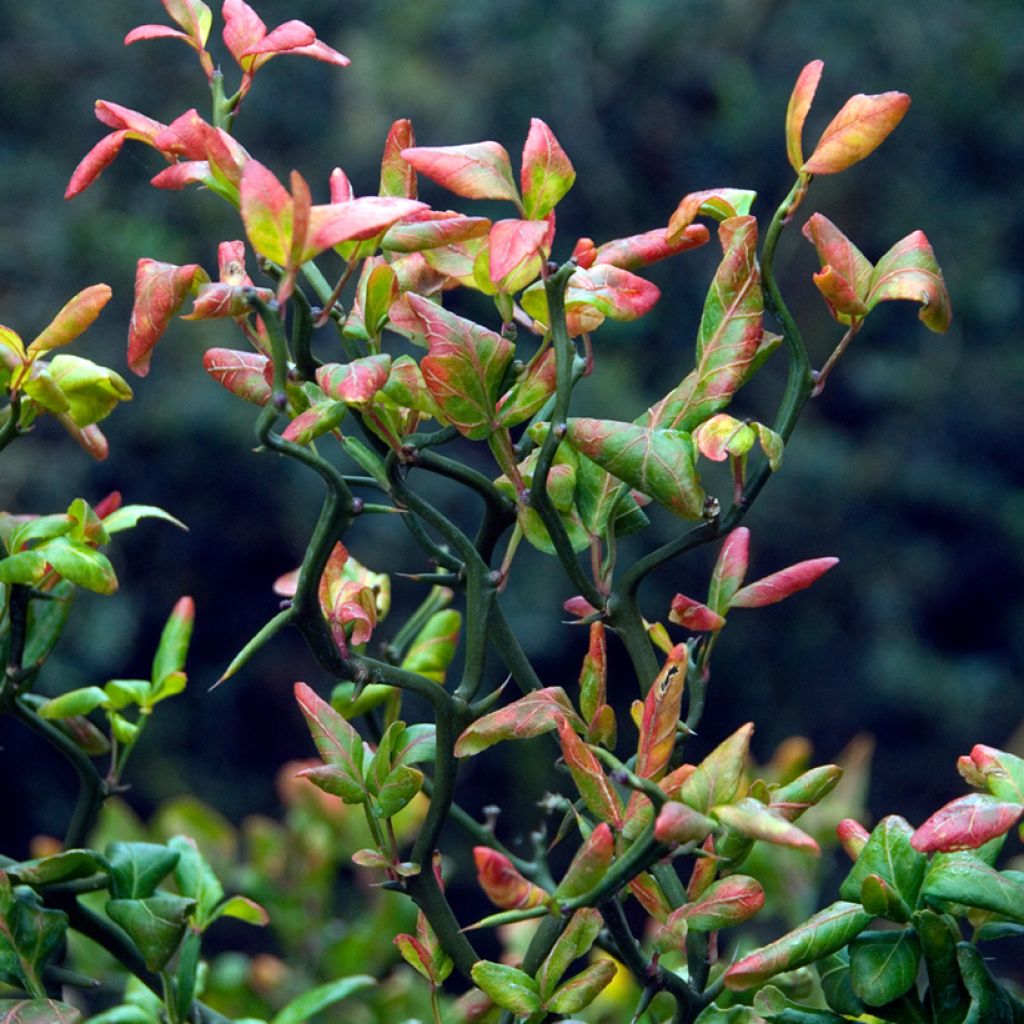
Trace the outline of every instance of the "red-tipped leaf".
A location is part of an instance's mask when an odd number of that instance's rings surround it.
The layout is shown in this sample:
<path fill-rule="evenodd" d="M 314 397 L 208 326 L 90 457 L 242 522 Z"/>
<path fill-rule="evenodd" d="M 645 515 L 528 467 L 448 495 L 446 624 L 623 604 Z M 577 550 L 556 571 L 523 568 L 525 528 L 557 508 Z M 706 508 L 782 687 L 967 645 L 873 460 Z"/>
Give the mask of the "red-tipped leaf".
<path fill-rule="evenodd" d="M 1024 812 L 1024 805 L 1001 800 L 987 794 L 975 793 L 953 800 L 931 816 L 925 823 L 916 830 L 910 840 L 911 845 L 920 852 L 950 852 L 977 848 L 989 841 L 1005 834 L 1018 822 Z"/>
<path fill-rule="evenodd" d="M 618 830 L 622 824 L 622 807 L 619 799 L 606 777 L 599 761 L 575 731 L 567 719 L 560 717 L 557 721 L 558 734 L 564 760 L 569 769 L 578 790 L 590 812 L 602 820 L 608 822 Z"/>
<path fill-rule="evenodd" d="M 506 856 L 488 847 L 476 846 L 473 850 L 479 884 L 493 904 L 503 909 L 514 910 L 531 908 L 542 904 L 547 898 L 546 892 L 523 877 Z"/>
<path fill-rule="evenodd" d="M 135 286 L 135 301 L 130 320 L 128 348 L 128 366 L 139 376 L 145 376 L 149 373 L 152 350 L 172 318 L 180 308 L 188 295 L 196 290 L 199 285 L 210 282 L 207 273 L 197 264 L 178 266 L 144 258 L 138 261 Z"/>
<path fill-rule="evenodd" d="M 266 370 L 269 363 L 268 358 L 258 353 L 218 348 L 213 348 L 204 353 L 204 368 L 213 379 L 235 395 L 260 406 L 264 405 L 270 400 L 272 389 L 266 378 Z"/>
<path fill-rule="evenodd" d="M 923 232 L 915 231 L 898 242 L 880 259 L 874 270 L 865 301 L 869 311 L 880 301 L 907 300 L 920 302 L 919 318 L 930 330 L 943 334 L 949 327 L 952 314 L 950 300 L 943 276 L 927 238 Z"/>
<path fill-rule="evenodd" d="M 740 924 L 754 917 L 764 905 L 765 897 L 764 890 L 758 881 L 745 875 L 738 874 L 714 883 L 702 893 L 700 897 L 675 910 L 667 919 L 670 927 L 680 920 L 685 920 L 690 931 L 702 932 L 715 931 Z"/>
<path fill-rule="evenodd" d="M 691 224 L 681 231 L 672 242 L 668 242 L 666 229 L 657 229 L 640 234 L 617 239 L 590 250 L 594 254 L 588 259 L 586 249 L 574 254 L 581 266 L 608 265 L 631 271 L 685 251 L 699 247 L 709 241 L 710 235 L 705 225 Z"/>
<path fill-rule="evenodd" d="M 701 603 L 682 594 L 676 594 L 672 601 L 669 617 L 670 621 L 694 632 L 717 631 L 725 625 L 725 619 L 720 615 Z"/>
<path fill-rule="evenodd" d="M 820 60 L 814 60 L 807 64 L 800 73 L 793 89 L 787 109 L 785 129 L 788 159 L 794 170 L 799 173 L 804 165 L 802 142 L 803 128 L 823 71 L 824 63 Z"/>
<path fill-rule="evenodd" d="M 401 157 L 417 171 L 458 195 L 468 198 L 506 200 L 519 204 L 519 197 L 512 175 L 510 160 L 507 152 L 498 142 L 486 141 L 474 144 L 444 147 L 412 147 L 401 150 Z"/>
<path fill-rule="evenodd" d="M 571 163 L 554 134 L 545 122 L 533 117 L 522 155 L 521 180 L 522 194 L 527 217 L 537 219 L 545 217 L 557 204 L 571 188 L 576 176 Z"/>
<path fill-rule="evenodd" d="M 826 557 L 804 561 L 754 582 L 737 591 L 731 600 L 731 607 L 757 608 L 776 603 L 803 589 L 807 588 L 838 563 L 838 558 Z"/>
<path fill-rule="evenodd" d="M 401 155 L 402 150 L 416 146 L 412 121 L 404 118 L 393 122 L 386 139 L 382 158 L 380 179 L 379 196 L 417 198 L 417 183 L 415 170 Z"/>
<path fill-rule="evenodd" d="M 813 174 L 831 174 L 844 170 L 872 153 L 901 121 L 910 105 L 910 97 L 900 92 L 887 92 L 882 94 L 872 95 L 857 94 L 849 99 L 826 128 L 809 159 L 800 168 L 801 172 Z"/>
<path fill-rule="evenodd" d="M 111 288 L 105 284 L 97 284 L 84 289 L 68 301 L 47 327 L 35 338 L 27 348 L 27 355 L 31 357 L 67 345 L 83 333 L 96 319 L 111 297 Z"/>
<path fill-rule="evenodd" d="M 485 715 L 478 719 L 461 734 L 455 745 L 455 756 L 460 758 L 474 755 L 502 740 L 531 738 L 555 729 L 560 718 L 569 720 L 578 731 L 585 731 L 585 724 L 575 712 L 564 690 L 559 687 L 548 687 L 528 694 L 503 708 Z"/>

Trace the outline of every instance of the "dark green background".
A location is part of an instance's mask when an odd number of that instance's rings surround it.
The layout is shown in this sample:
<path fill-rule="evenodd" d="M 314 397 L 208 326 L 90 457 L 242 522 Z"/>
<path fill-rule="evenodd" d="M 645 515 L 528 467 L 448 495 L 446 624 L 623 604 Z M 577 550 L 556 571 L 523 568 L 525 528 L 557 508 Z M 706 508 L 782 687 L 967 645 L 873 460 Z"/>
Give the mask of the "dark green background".
<path fill-rule="evenodd" d="M 795 228 L 816 208 L 838 223 L 872 260 L 915 227 L 925 229 L 946 272 L 956 318 L 946 337 L 928 334 L 907 303 L 880 307 L 799 429 L 783 468 L 750 516 L 755 576 L 804 558 L 834 553 L 842 563 L 823 583 L 785 606 L 735 616 L 716 656 L 711 708 L 700 731 L 709 744 L 753 718 L 759 758 L 790 733 L 809 735 L 824 760 L 863 730 L 878 738 L 871 808 L 917 820 L 962 790 L 953 762 L 975 742 L 1006 746 L 1024 716 L 1021 401 L 1021 275 L 1024 24 L 1016 2 L 790 3 L 761 0 L 604 2 L 263 1 L 257 7 L 269 24 L 300 16 L 354 61 L 347 70 L 289 57 L 264 67 L 237 125 L 240 141 L 281 176 L 298 166 L 323 202 L 330 168 L 342 164 L 361 194 L 374 194 L 381 142 L 393 118 L 411 116 L 423 145 L 498 139 L 517 158 L 531 115 L 547 120 L 574 161 L 579 181 L 560 208 L 556 258 L 566 258 L 578 234 L 598 241 L 663 225 L 685 192 L 720 185 L 757 188 L 765 220 L 791 184 L 782 127 L 788 93 L 801 66 L 819 56 L 827 65 L 808 129 L 808 145 L 850 93 L 903 89 L 914 97 L 908 118 L 873 158 L 838 177 L 818 180 Z M 54 690 L 146 673 L 158 628 L 180 592 L 196 596 L 198 621 L 189 695 L 164 706 L 131 768 L 140 810 L 188 788 L 236 817 L 275 806 L 271 777 L 280 761 L 312 752 L 289 692 L 295 678 L 326 684 L 295 638 L 280 640 L 228 687 L 205 693 L 235 651 L 276 608 L 270 582 L 298 562 L 319 501 L 318 486 L 275 458 L 251 454 L 252 408 L 227 396 L 201 370 L 204 347 L 239 344 L 229 325 L 174 324 L 132 402 L 107 421 L 111 459 L 94 465 L 49 423 L 3 454 L 0 506 L 17 512 L 61 510 L 77 494 L 94 501 L 116 486 L 129 501 L 162 505 L 191 525 L 188 535 L 152 522 L 114 545 L 122 592 L 111 600 L 83 594 L 67 640 L 45 681 Z M 209 100 L 192 53 L 172 41 L 120 46 L 128 28 L 164 17 L 158 2 L 33 4 L 0 1 L 0 320 L 31 338 L 74 291 L 102 279 L 116 298 L 75 352 L 122 369 L 136 258 L 215 265 L 216 241 L 240 235 L 235 213 L 211 194 L 157 192 L 146 183 L 164 164 L 156 152 L 132 143 L 96 186 L 69 205 L 60 198 L 73 166 L 105 130 L 91 116 L 94 97 L 114 100 L 164 121 Z M 630 328 L 604 327 L 597 335 L 597 373 L 581 391 L 582 409 L 630 420 L 690 369 L 695 329 L 716 253 L 711 246 L 650 270 L 665 296 L 654 314 Z M 0 722 L 0 770 L 6 804 L 24 812 L 0 824 L 5 852 L 16 855 L 30 834 L 61 831 L 74 790 L 64 765 Z M 546 563 L 529 557 L 507 604 L 547 683 L 572 686 L 584 640 L 559 623 L 564 587 L 531 591 Z M 785 236 L 776 266 L 819 366 L 839 336 L 810 282 L 815 254 L 795 229 Z M 350 535 L 356 556 L 382 570 L 420 568 L 418 552 L 377 522 Z M 677 589 L 701 597 L 712 553 L 703 551 L 644 590 L 647 615 L 660 618 Z M 735 405 L 736 414 L 770 418 L 784 368 L 775 364 Z M 518 761 L 512 802 L 522 811 L 542 786 Z M 679 525 L 659 516 L 642 544 L 667 539 Z M 486 781 L 477 770 L 470 804 L 495 798 Z M 442 207 L 455 200 L 425 183 L 424 198 Z"/>

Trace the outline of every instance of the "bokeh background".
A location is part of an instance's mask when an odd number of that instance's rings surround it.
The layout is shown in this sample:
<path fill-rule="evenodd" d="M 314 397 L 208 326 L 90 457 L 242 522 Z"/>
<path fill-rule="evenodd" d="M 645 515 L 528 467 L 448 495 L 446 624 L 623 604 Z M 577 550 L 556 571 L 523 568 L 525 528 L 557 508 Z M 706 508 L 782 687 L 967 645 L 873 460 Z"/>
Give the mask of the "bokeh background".
<path fill-rule="evenodd" d="M 876 738 L 869 808 L 918 821 L 963 789 L 953 763 L 976 742 L 1024 749 L 1024 457 L 1020 440 L 1024 359 L 1020 238 L 1024 229 L 1024 19 L 1015 0 L 909 0 L 898 4 L 761 0 L 547 0 L 350 0 L 264 0 L 256 6 L 269 25 L 299 16 L 353 60 L 348 70 L 285 57 L 264 67 L 236 125 L 241 142 L 280 175 L 299 167 L 324 202 L 330 168 L 343 165 L 361 195 L 375 193 L 381 144 L 392 119 L 411 116 L 422 145 L 497 139 L 517 158 L 532 115 L 549 122 L 576 166 L 578 183 L 559 208 L 559 258 L 580 234 L 603 240 L 663 225 L 685 192 L 721 185 L 756 188 L 765 220 L 791 185 L 782 128 L 788 93 L 801 66 L 819 56 L 827 67 L 808 126 L 808 144 L 850 93 L 902 89 L 914 97 L 909 116 L 873 158 L 834 178 L 820 179 L 781 247 L 776 267 L 819 366 L 839 337 L 810 281 L 816 258 L 796 229 L 815 208 L 839 224 L 872 260 L 913 229 L 924 228 L 945 271 L 956 319 L 944 338 L 926 332 L 908 303 L 879 307 L 805 420 L 751 517 L 754 577 L 813 556 L 838 555 L 842 565 L 812 591 L 780 607 L 734 617 L 716 655 L 712 696 L 700 739 L 708 746 L 750 718 L 758 723 L 754 752 L 762 761 L 785 736 L 807 735 L 821 760 L 833 758 L 858 733 Z M 203 348 L 238 344 L 230 325 L 173 325 L 131 402 L 105 423 L 111 458 L 94 464 L 49 422 L 5 452 L 0 471 L 0 507 L 17 512 L 62 510 L 78 494 L 94 501 L 116 487 L 132 502 L 161 505 L 190 525 L 188 534 L 150 522 L 116 542 L 113 556 L 123 587 L 114 599 L 80 595 L 67 640 L 46 675 L 51 691 L 146 674 L 160 626 L 178 594 L 193 594 L 198 612 L 189 694 L 163 706 L 133 762 L 130 801 L 144 815 L 161 800 L 191 790 L 232 818 L 278 806 L 272 778 L 282 761 L 312 752 L 289 690 L 295 678 L 328 685 L 296 638 L 282 637 L 227 686 L 206 693 L 234 653 L 277 608 L 270 583 L 298 562 L 319 503 L 319 486 L 276 458 L 251 452 L 252 408 L 228 396 L 202 372 Z M 211 194 L 157 192 L 147 182 L 164 164 L 154 151 L 132 143 L 92 189 L 69 205 L 60 198 L 73 167 L 105 130 L 91 115 L 94 98 L 111 99 L 165 121 L 209 99 L 192 52 L 170 41 L 121 47 L 127 29 L 164 16 L 158 2 L 0 3 L 0 320 L 31 338 L 78 288 L 106 280 L 116 297 L 75 351 L 121 370 L 137 257 L 216 266 L 216 241 L 241 234 L 234 212 Z M 711 246 L 651 269 L 665 296 L 653 315 L 627 329 L 603 328 L 597 337 L 597 372 L 581 393 L 582 408 L 631 419 L 690 369 L 696 325 L 717 251 Z M 75 793 L 69 771 L 48 752 L 0 720 L 1 847 L 17 857 L 33 834 L 60 831 Z M 560 623 L 564 588 L 533 591 L 547 564 L 527 553 L 522 582 L 507 595 L 508 610 L 548 684 L 573 685 L 585 639 Z M 547 755 L 473 774 L 467 804 L 487 803 L 499 785 L 512 820 L 541 794 Z M 422 556 L 387 524 L 374 521 L 352 535 L 352 553 L 380 570 L 421 569 Z M 713 552 L 700 552 L 644 589 L 647 616 L 661 617 L 677 589 L 701 597 Z M 732 411 L 770 419 L 784 372 L 782 356 Z M 679 524 L 657 516 L 642 545 L 669 539 Z M 424 198 L 446 206 L 450 198 L 424 182 Z M 396 601 L 406 607 L 416 594 L 399 586 Z"/>

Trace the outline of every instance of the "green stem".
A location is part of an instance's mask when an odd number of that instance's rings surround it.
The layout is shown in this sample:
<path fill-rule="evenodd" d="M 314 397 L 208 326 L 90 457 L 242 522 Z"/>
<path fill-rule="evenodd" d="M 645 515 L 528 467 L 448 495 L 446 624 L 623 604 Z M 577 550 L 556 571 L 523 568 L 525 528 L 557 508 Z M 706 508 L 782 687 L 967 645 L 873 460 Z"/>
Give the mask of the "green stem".
<path fill-rule="evenodd" d="M 19 434 L 19 424 L 21 396 L 18 391 L 11 395 L 7 409 L 7 417 L 0 428 L 0 452 Z"/>
<path fill-rule="evenodd" d="M 292 347 L 295 357 L 296 368 L 303 381 L 315 381 L 317 368 L 323 364 L 312 354 L 313 320 L 310 304 L 303 291 L 296 286 L 292 294 L 294 313 L 294 320 L 292 328 Z"/>
<path fill-rule="evenodd" d="M 645 696 L 661 668 L 654 647 L 649 638 L 633 592 L 620 586 L 612 591 L 609 596 L 606 608 L 607 620 L 621 640 L 631 661 L 641 691 Z"/>

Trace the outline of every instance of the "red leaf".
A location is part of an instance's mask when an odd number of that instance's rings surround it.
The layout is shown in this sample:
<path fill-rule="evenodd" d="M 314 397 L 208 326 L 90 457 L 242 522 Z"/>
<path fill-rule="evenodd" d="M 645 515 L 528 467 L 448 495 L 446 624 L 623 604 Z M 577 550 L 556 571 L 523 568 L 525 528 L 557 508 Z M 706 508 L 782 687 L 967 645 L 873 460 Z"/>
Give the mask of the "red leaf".
<path fill-rule="evenodd" d="M 827 301 L 834 314 L 841 314 L 847 323 L 851 316 L 863 316 L 868 310 L 866 302 L 873 271 L 872 265 L 849 239 L 830 221 L 819 213 L 814 213 L 803 228 L 803 234 L 814 245 L 822 264 L 823 270 L 814 276 L 814 282 Z"/>
<path fill-rule="evenodd" d="M 841 845 L 851 860 L 856 861 L 858 857 L 870 838 L 870 834 L 867 829 L 854 819 L 843 819 L 836 828 L 836 833 Z"/>
<path fill-rule="evenodd" d="M 681 701 L 685 684 L 686 670 L 689 655 L 686 645 L 681 644 L 673 648 L 665 665 L 652 685 L 644 701 L 635 771 L 640 777 L 657 781 L 664 775 L 676 744 L 676 728 L 679 721 Z"/>
<path fill-rule="evenodd" d="M 381 245 L 383 249 L 404 253 L 419 252 L 472 238 L 479 238 L 488 234 L 492 223 L 485 218 L 467 216 L 451 211 L 436 211 L 424 209 L 405 218 L 391 226 L 382 238 Z"/>
<path fill-rule="evenodd" d="M 839 558 L 825 557 L 802 562 L 750 584 L 736 592 L 731 602 L 731 607 L 757 608 L 776 603 L 783 600 L 792 594 L 808 587 L 838 563 Z"/>
<path fill-rule="evenodd" d="M 786 117 L 786 129 L 787 155 L 793 169 L 799 173 L 804 163 L 802 144 L 803 127 L 823 71 L 824 65 L 821 60 L 814 60 L 803 68 L 796 82 L 789 101 Z"/>
<path fill-rule="evenodd" d="M 308 238 L 302 255 L 302 263 L 312 258 L 316 255 L 344 241 L 362 240 L 373 238 L 400 220 L 426 208 L 426 204 L 412 199 L 373 196 L 359 198 L 346 202 L 315 206 L 311 210 Z"/>
<path fill-rule="evenodd" d="M 111 128 L 128 130 L 133 138 L 153 144 L 156 137 L 166 127 L 162 123 L 131 109 L 109 101 L 97 100 L 95 104 L 95 116 L 104 124 Z"/>
<path fill-rule="evenodd" d="M 866 300 L 869 311 L 880 301 L 899 300 L 917 301 L 923 305 L 918 316 L 930 330 L 943 334 L 948 329 L 952 315 L 949 295 L 942 274 L 926 236 L 922 231 L 915 231 L 896 243 L 879 261 L 873 272 Z"/>
<path fill-rule="evenodd" d="M 750 530 L 745 527 L 738 527 L 729 534 L 724 542 L 715 565 L 709 590 L 708 605 L 720 614 L 725 614 L 730 606 L 734 595 L 741 585 L 748 569 Z"/>
<path fill-rule="evenodd" d="M 187 320 L 200 320 L 231 317 L 235 318 L 247 316 L 252 310 L 247 297 L 253 291 L 245 286 L 220 283 L 199 285 L 191 313 L 181 318 Z M 265 301 L 273 299 L 274 293 L 268 289 L 261 288 L 254 291 Z"/>
<path fill-rule="evenodd" d="M 596 251 L 596 256 L 587 266 L 594 264 L 607 264 L 627 270 L 634 270 L 676 254 L 696 248 L 706 243 L 710 237 L 708 229 L 703 225 L 691 224 L 683 230 L 677 239 L 671 243 L 667 241 L 666 229 L 656 229 L 648 232 L 619 239 L 601 245 Z"/>
<path fill-rule="evenodd" d="M 526 909 L 540 905 L 547 899 L 547 892 L 524 878 L 505 855 L 488 847 L 476 846 L 473 850 L 479 884 L 491 901 L 497 906 L 505 910 Z"/>
<path fill-rule="evenodd" d="M 64 199 L 72 199 L 91 185 L 120 152 L 124 141 L 129 135 L 128 130 L 119 130 L 107 135 L 90 150 L 77 166 L 70 179 L 64 195 Z"/>
<path fill-rule="evenodd" d="M 744 216 L 748 213 L 756 194 L 750 191 L 726 187 L 692 192 L 683 197 L 670 219 L 666 232 L 667 242 L 674 243 L 681 238 L 698 215 L 708 216 L 718 221 L 724 221 L 737 216 Z"/>
<path fill-rule="evenodd" d="M 556 724 L 564 760 L 569 769 L 575 784 L 587 808 L 600 819 L 609 823 L 618 831 L 622 825 L 622 809 L 620 801 L 605 775 L 600 763 L 565 717 L 558 717 Z"/>
<path fill-rule="evenodd" d="M 135 300 L 130 320 L 128 350 L 128 366 L 139 376 L 146 376 L 150 368 L 151 352 L 172 318 L 181 306 L 189 293 L 195 291 L 199 284 L 210 282 L 207 273 L 197 264 L 178 266 L 144 258 L 138 261 L 135 286 Z"/>
<path fill-rule="evenodd" d="M 417 198 L 417 185 L 415 169 L 401 157 L 401 150 L 415 146 L 415 139 L 412 123 L 409 119 L 398 119 L 392 125 L 386 139 L 382 158 L 379 193 L 383 197 L 401 197 L 413 199 Z"/>
<path fill-rule="evenodd" d="M 413 168 L 454 193 L 467 198 L 509 200 L 519 205 L 519 196 L 514 183 L 508 153 L 500 144 L 491 140 L 474 144 L 444 147 L 414 147 L 403 149 L 401 155 Z"/>
<path fill-rule="evenodd" d="M 222 15 L 224 21 L 223 40 L 233 58 L 242 66 L 242 55 L 261 42 L 267 33 L 266 25 L 249 5 L 242 0 L 223 0 Z"/>
<path fill-rule="evenodd" d="M 204 356 L 204 368 L 211 377 L 232 393 L 248 401 L 261 406 L 268 402 L 272 393 L 272 389 L 265 379 L 265 372 L 270 361 L 264 356 L 257 353 L 218 348 L 214 348 L 207 351 Z"/>
<path fill-rule="evenodd" d="M 331 173 L 329 181 L 331 202 L 333 204 L 348 202 L 355 198 L 354 190 L 348 177 L 340 167 L 335 167 Z"/>
<path fill-rule="evenodd" d="M 177 156 L 189 160 L 205 160 L 208 152 L 210 135 L 215 133 L 216 129 L 202 118 L 194 107 L 178 117 L 154 136 L 153 143 L 163 154 Z"/>
<path fill-rule="evenodd" d="M 1024 814 L 1024 805 L 1003 801 L 987 794 L 971 794 L 952 801 L 936 812 L 920 827 L 915 831 L 910 841 L 913 848 L 923 853 L 940 852 L 946 853 L 977 848 L 1009 831 Z"/>
<path fill-rule="evenodd" d="M 222 283 L 236 285 L 251 284 L 245 269 L 245 251 L 244 242 L 239 240 L 221 242 L 218 247 L 218 260 L 219 278 Z"/>
<path fill-rule="evenodd" d="M 297 20 L 290 20 L 278 26 L 243 52 L 239 62 L 244 70 L 253 70 L 265 62 L 253 59 L 261 56 L 265 58 L 287 51 L 310 45 L 315 41 L 316 37 L 314 30 L 304 22 Z"/>
<path fill-rule="evenodd" d="M 902 119 L 910 105 L 910 97 L 898 91 L 874 95 L 858 94 L 850 98 L 826 128 L 812 154 L 800 169 L 804 173 L 827 174 L 840 172 L 869 155 L 892 131 Z"/>
<path fill-rule="evenodd" d="M 576 714 L 564 690 L 559 687 L 550 687 L 532 692 L 503 708 L 485 715 L 478 719 L 461 734 L 455 745 L 455 755 L 460 758 L 474 755 L 503 740 L 531 738 L 556 729 L 558 718 L 567 718 L 580 731 L 585 730 L 585 724 Z"/>
<path fill-rule="evenodd" d="M 669 617 L 670 621 L 692 631 L 718 631 L 726 624 L 724 618 L 703 604 L 682 594 L 678 594 L 673 598 Z"/>
<path fill-rule="evenodd" d="M 124 39 L 124 45 L 130 45 L 138 41 L 149 40 L 161 38 L 173 38 L 182 40 L 192 48 L 197 49 L 196 43 L 189 35 L 169 26 L 153 24 L 139 26 L 128 32 Z"/>
<path fill-rule="evenodd" d="M 368 403 L 387 381 L 391 365 L 391 358 L 387 353 L 358 358 L 347 364 L 326 364 L 318 369 L 316 375 L 317 382 L 326 395 L 336 400 L 355 405 Z"/>
<path fill-rule="evenodd" d="M 198 184 L 210 187 L 214 182 L 213 176 L 207 161 L 185 161 L 176 163 L 160 172 L 151 179 L 150 183 L 157 188 L 172 190 L 180 190 L 192 184 Z"/>
<path fill-rule="evenodd" d="M 489 259 L 489 277 L 496 286 L 502 287 L 502 282 L 518 270 L 524 270 L 531 260 L 536 260 L 536 269 L 530 278 L 539 273 L 541 251 L 549 231 L 549 224 L 542 220 L 503 220 L 494 223 L 490 230 Z M 530 281 L 525 281 L 516 287 L 506 285 L 503 290 L 517 291 Z"/>
<path fill-rule="evenodd" d="M 537 220 L 547 215 L 572 187 L 576 174 L 569 159 L 551 130 L 546 123 L 537 118 L 531 118 L 531 125 L 523 150 L 521 172 L 521 187 L 527 217 Z"/>

